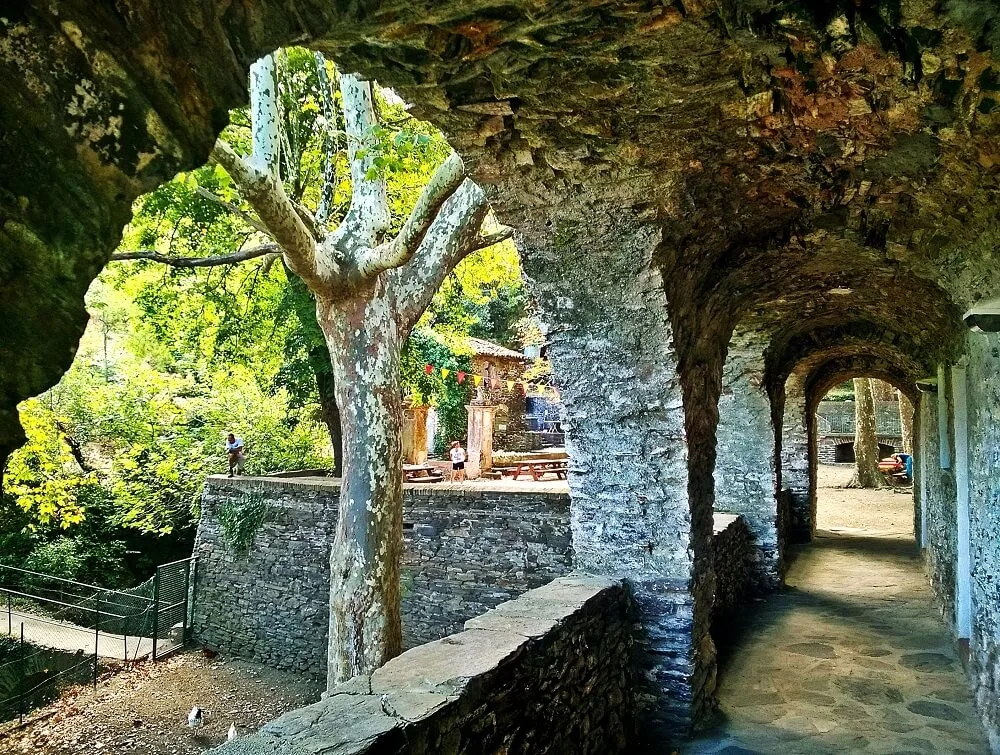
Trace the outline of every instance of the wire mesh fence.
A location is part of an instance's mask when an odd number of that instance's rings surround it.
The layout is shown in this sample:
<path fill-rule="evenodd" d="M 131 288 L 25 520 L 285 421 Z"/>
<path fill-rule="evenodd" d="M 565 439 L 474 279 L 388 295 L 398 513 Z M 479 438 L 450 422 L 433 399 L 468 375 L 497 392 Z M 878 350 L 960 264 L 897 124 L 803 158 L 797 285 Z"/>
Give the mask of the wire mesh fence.
<path fill-rule="evenodd" d="M 17 639 L 0 644 L 0 685 L 0 723 L 17 719 L 21 725 L 34 709 L 51 701 L 67 686 L 79 684 L 96 684 L 100 661 L 96 653 L 86 653 L 82 650 L 73 653 L 36 646 L 24 640 L 24 625 L 19 625 Z"/>
<path fill-rule="evenodd" d="M 26 712 L 55 696 L 64 685 L 89 680 L 96 684 L 101 663 L 121 663 L 150 658 L 154 660 L 183 646 L 188 639 L 192 613 L 195 559 L 189 558 L 159 566 L 152 578 L 133 588 L 115 590 L 12 567 L 0 566 L 0 705 L 0 721 L 24 717 Z"/>
<path fill-rule="evenodd" d="M 816 412 L 818 432 L 822 435 L 853 435 L 855 431 L 855 410 L 854 401 L 821 401 Z M 877 434 L 894 437 L 901 435 L 901 424 L 898 401 L 876 401 L 876 420 Z"/>

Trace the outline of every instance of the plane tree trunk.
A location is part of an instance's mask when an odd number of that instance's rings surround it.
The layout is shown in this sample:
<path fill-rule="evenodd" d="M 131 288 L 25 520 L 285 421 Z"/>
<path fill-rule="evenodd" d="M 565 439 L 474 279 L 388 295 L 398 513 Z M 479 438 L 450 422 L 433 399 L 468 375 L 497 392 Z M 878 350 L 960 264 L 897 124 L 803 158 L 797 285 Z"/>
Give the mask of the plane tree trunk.
<path fill-rule="evenodd" d="M 899 391 L 898 394 L 898 404 L 899 410 L 903 452 L 912 455 L 913 451 L 913 436 L 914 408 L 912 403 L 906 395 Z"/>
<path fill-rule="evenodd" d="M 399 572 L 402 547 L 402 394 L 399 369 L 402 344 L 448 273 L 469 253 L 509 237 L 509 228 L 487 237 L 479 234 L 489 206 L 481 189 L 466 178 L 462 160 L 454 153 L 435 171 L 397 235 L 385 239 L 391 220 L 384 181 L 374 169 L 370 140 L 377 122 L 370 83 L 350 74 L 340 76 L 352 181 L 352 199 L 344 220 L 330 232 L 287 197 L 277 174 L 277 112 L 273 57 L 256 62 L 251 71 L 252 155 L 243 158 L 223 141 L 218 142 L 212 156 L 232 177 L 282 251 L 285 264 L 302 279 L 315 297 L 317 321 L 329 352 L 343 448 L 342 486 L 335 539 L 332 545 L 328 685 L 371 672 L 400 652 L 402 631 L 399 607 Z"/>
<path fill-rule="evenodd" d="M 326 338 L 333 363 L 337 402 L 343 409 L 339 418 L 346 439 L 339 515 L 331 559 L 331 636 L 337 639 L 329 645 L 328 673 L 331 683 L 373 670 L 402 651 L 402 636 L 399 602 L 399 573 L 402 550 L 402 501 L 401 434 L 402 418 L 400 369 L 401 337 L 383 281 L 379 281 L 372 293 L 318 303 L 319 322 Z"/>
<path fill-rule="evenodd" d="M 854 378 L 855 398 L 855 474 L 847 486 L 858 488 L 878 488 L 884 484 L 884 479 L 878 468 L 879 456 L 876 421 L 876 408 L 870 378 Z"/>

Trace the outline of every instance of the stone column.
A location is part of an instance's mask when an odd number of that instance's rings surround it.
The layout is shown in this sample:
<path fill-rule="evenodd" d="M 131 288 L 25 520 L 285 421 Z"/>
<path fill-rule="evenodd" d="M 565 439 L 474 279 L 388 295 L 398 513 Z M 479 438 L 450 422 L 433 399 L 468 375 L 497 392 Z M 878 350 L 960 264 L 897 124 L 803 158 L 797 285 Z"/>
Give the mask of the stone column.
<path fill-rule="evenodd" d="M 403 461 L 408 464 L 424 464 L 427 459 L 427 423 L 428 405 L 404 406 L 402 434 Z"/>
<path fill-rule="evenodd" d="M 781 582 L 781 550 L 777 499 L 778 481 L 776 437 L 772 420 L 771 403 L 765 386 L 763 351 L 767 342 L 751 333 L 737 331 L 732 337 L 723 374 L 723 389 L 720 397 L 715 474 L 715 511 L 742 514 L 756 540 L 755 588 L 759 593 L 777 589 Z"/>
<path fill-rule="evenodd" d="M 659 226 L 643 223 L 619 203 L 584 203 L 570 196 L 544 216 L 533 216 L 520 240 L 526 248 L 525 269 L 539 302 L 549 340 L 549 350 L 564 406 L 570 464 L 571 518 L 576 566 L 585 571 L 624 579 L 631 585 L 637 604 L 636 660 L 638 677 L 647 681 L 638 698 L 640 729 L 648 740 L 685 733 L 712 706 L 715 683 L 715 650 L 708 629 L 714 583 L 708 550 L 711 533 L 711 506 L 692 507 L 689 494 L 688 448 L 681 380 L 663 279 L 652 258 L 662 238 Z"/>
<path fill-rule="evenodd" d="M 782 492 L 787 501 L 787 535 L 790 542 L 805 543 L 810 541 L 815 531 L 815 497 L 811 492 L 808 412 L 803 377 L 793 372 L 786 380 L 784 391 L 784 406 L 781 433 L 781 463 L 780 476 Z"/>
<path fill-rule="evenodd" d="M 494 418 L 498 407 L 471 404 L 466 406 L 468 415 L 467 436 L 467 455 L 466 472 L 468 478 L 473 479 L 478 478 L 482 472 L 492 469 L 493 436 Z"/>

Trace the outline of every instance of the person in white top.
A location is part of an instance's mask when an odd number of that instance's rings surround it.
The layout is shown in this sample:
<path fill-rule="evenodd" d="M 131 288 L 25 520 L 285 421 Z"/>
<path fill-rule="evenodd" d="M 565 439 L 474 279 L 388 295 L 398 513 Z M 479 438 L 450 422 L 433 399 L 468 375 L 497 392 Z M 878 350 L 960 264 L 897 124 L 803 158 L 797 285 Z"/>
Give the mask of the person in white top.
<path fill-rule="evenodd" d="M 455 440 L 451 445 L 449 453 L 452 464 L 452 469 L 450 477 L 450 481 L 465 481 L 465 470 L 466 452 L 462 447 L 460 441 Z"/>
<path fill-rule="evenodd" d="M 232 433 L 228 433 L 226 440 L 225 447 L 229 463 L 229 477 L 233 477 L 235 473 L 242 475 L 243 471 L 245 458 L 243 441 Z"/>

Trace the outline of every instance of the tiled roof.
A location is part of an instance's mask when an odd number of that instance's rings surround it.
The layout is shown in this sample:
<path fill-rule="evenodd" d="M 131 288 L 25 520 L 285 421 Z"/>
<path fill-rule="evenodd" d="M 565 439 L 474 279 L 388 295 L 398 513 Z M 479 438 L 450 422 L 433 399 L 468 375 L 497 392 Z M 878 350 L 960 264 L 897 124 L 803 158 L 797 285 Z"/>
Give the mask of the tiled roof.
<path fill-rule="evenodd" d="M 525 361 L 532 361 L 522 353 L 509 349 L 498 344 L 477 338 L 469 337 L 466 340 L 467 345 L 474 351 L 477 356 L 484 356 L 503 359 Z"/>

